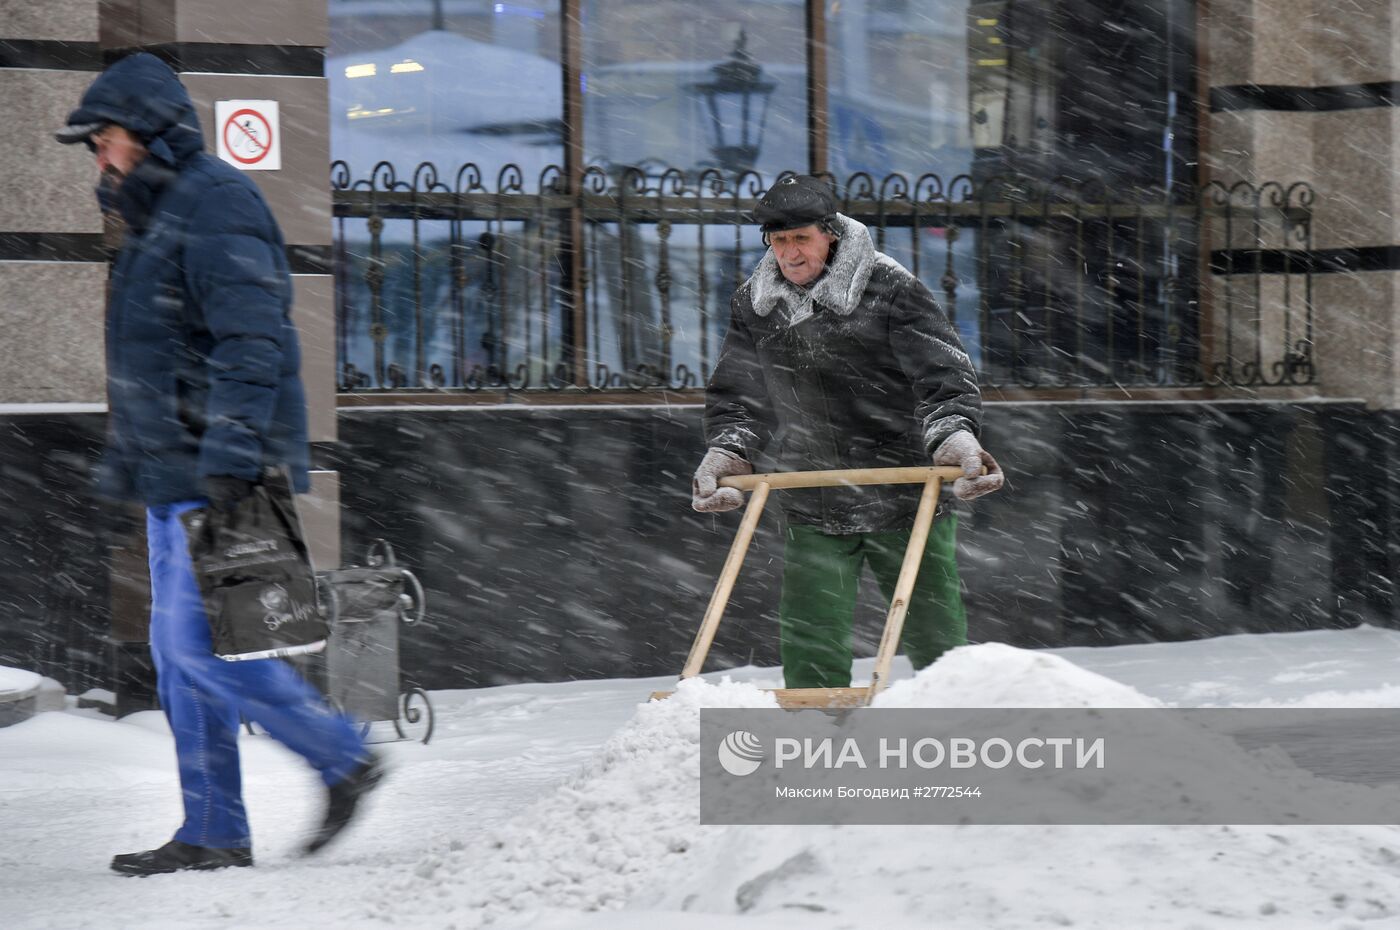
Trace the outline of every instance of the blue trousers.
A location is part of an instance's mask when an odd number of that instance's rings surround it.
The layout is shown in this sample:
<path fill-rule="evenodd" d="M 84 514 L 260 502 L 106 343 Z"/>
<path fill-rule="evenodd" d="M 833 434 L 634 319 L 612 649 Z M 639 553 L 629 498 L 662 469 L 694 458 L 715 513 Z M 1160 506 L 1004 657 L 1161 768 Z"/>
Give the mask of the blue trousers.
<path fill-rule="evenodd" d="M 350 721 L 330 707 L 320 694 L 287 664 L 277 659 L 229 662 L 214 656 L 210 633 L 179 514 L 204 504 L 201 500 L 148 508 L 147 527 L 152 599 L 150 639 L 158 680 L 158 694 L 174 736 L 186 819 L 173 838 L 192 845 L 220 848 L 251 847 L 250 832 L 242 799 L 238 736 L 241 716 L 260 725 L 267 733 L 307 760 L 328 786 L 343 780 L 367 755 L 365 744 Z"/>

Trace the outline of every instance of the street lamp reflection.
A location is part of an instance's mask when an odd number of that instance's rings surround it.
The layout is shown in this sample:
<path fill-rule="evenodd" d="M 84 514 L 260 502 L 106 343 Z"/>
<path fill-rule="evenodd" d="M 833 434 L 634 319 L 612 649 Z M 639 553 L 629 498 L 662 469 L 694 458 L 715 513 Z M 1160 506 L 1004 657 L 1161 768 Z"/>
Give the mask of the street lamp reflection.
<path fill-rule="evenodd" d="M 741 30 L 729 58 L 713 67 L 711 80 L 691 85 L 705 100 L 711 118 L 712 132 L 712 151 L 715 160 L 726 172 L 737 173 L 750 169 L 755 165 L 761 147 L 769 101 L 776 84 L 763 78 L 761 67 L 746 50 L 746 32 Z"/>

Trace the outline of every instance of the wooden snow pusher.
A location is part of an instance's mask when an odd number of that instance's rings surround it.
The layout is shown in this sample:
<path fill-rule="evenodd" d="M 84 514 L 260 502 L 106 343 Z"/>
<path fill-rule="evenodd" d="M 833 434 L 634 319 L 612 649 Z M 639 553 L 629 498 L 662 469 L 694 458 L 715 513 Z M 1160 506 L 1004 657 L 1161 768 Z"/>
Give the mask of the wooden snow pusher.
<path fill-rule="evenodd" d="M 770 473 L 722 478 L 718 485 L 751 493 L 746 510 L 680 677 L 681 681 L 699 675 L 718 628 L 771 489 L 893 484 L 923 484 L 923 491 L 879 645 L 873 674 L 869 687 L 770 690 L 782 708 L 832 708 L 868 706 L 887 684 L 893 659 L 898 649 L 907 609 L 943 484 L 964 476 L 961 468 L 930 466 Z M 673 691 L 652 692 L 651 699 L 666 699 Z"/>

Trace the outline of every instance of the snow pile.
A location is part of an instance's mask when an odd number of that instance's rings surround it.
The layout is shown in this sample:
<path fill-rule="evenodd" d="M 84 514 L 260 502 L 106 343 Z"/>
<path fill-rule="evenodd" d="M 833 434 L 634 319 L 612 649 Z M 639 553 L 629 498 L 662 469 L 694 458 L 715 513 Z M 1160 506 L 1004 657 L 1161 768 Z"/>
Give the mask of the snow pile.
<path fill-rule="evenodd" d="M 1070 647 L 1052 651 L 1076 664 L 1132 685 L 1171 706 L 1275 707 L 1395 707 L 1400 684 L 1400 631 L 1362 624 L 1354 629 L 1255 634 L 1239 634 L 1167 644 L 1149 643 L 1109 647 Z"/>
<path fill-rule="evenodd" d="M 1176 927 L 1212 918 L 1191 905 L 1203 880 L 1221 885 L 1206 900 L 1229 900 L 1234 878 L 1207 880 L 1194 868 L 1167 867 L 1172 860 L 1235 865 L 1259 883 L 1252 897 L 1227 910 L 1236 918 L 1285 914 L 1326 927 L 1324 918 L 1359 919 L 1388 916 L 1397 903 L 1375 885 L 1400 867 L 1400 835 L 1393 828 L 1298 828 L 1023 826 L 787 826 L 701 827 L 698 823 L 698 748 L 700 707 L 773 707 L 772 698 L 751 685 L 690 680 L 668 701 L 645 705 L 576 778 L 482 842 L 425 858 L 415 871 L 449 901 L 458 927 L 500 922 L 514 926 L 620 908 L 785 924 L 799 914 L 809 927 L 834 927 L 871 919 L 902 926 L 929 914 L 940 914 L 940 926 L 973 928 L 1074 923 L 1067 915 L 1086 913 L 1085 895 L 1121 926 Z M 1183 749 L 1168 772 L 1147 763 L 1125 776 L 1122 769 L 1092 789 L 1051 780 L 1034 803 L 1059 817 L 1108 811 L 1129 820 L 1181 791 L 1181 783 L 1244 785 L 1250 803 L 1192 795 L 1192 809 L 1207 824 L 1295 810 L 1299 784 L 1315 780 L 1280 757 L 1247 753 L 1226 736 L 1182 720 L 1177 738 Z M 989 644 L 956 649 L 912 679 L 895 683 L 877 701 L 879 707 L 1027 708 L 1026 717 L 1050 714 L 1045 708 L 1163 708 L 1160 702 L 1054 655 Z M 1153 738 L 1133 731 L 1128 711 L 1108 735 L 1117 755 L 1153 757 L 1131 740 Z M 1328 785 L 1333 803 L 1366 803 L 1370 787 Z M 1284 876 L 1287 886 L 1273 891 L 1273 878 Z"/>
<path fill-rule="evenodd" d="M 1089 735 L 1106 741 L 1112 763 L 1101 773 L 1082 773 L 1088 777 L 1047 778 L 1043 771 L 1013 766 L 1000 773 L 995 819 L 1003 823 L 1134 823 L 1154 814 L 1168 797 L 1179 816 L 1163 819 L 1199 823 L 1270 823 L 1327 822 L 1342 807 L 1352 812 L 1343 822 L 1366 822 L 1379 808 L 1375 788 L 1321 780 L 1297 767 L 1280 749 L 1247 752 L 1223 728 L 1229 721 L 1177 713 L 1131 687 L 1083 669 L 1058 656 L 995 644 L 957 648 L 913 678 L 895 683 L 874 702 L 879 708 L 1019 708 L 1010 731 L 1004 714 L 988 714 L 987 727 L 1015 743 L 1018 737 L 1063 735 L 1067 718 L 1060 709 L 1108 710 L 1094 716 Z M 978 717 L 959 714 L 945 727 L 968 727 Z M 1076 714 L 1068 719 L 1082 726 L 1084 718 Z M 949 736 L 957 734 L 936 730 L 930 735 Z"/>
<path fill-rule="evenodd" d="M 994 643 L 955 648 L 913 678 L 893 682 L 874 702 L 875 707 L 976 708 L 1143 708 L 1162 707 L 1161 703 L 1126 685 L 1080 667 L 1056 655 Z"/>
<path fill-rule="evenodd" d="M 653 882 L 659 892 L 632 904 L 651 913 L 676 910 L 712 915 L 713 926 L 764 928 L 788 915 L 804 914 L 806 930 L 829 930 L 857 926 L 974 930 L 1061 927 L 1149 930 L 1246 926 L 1348 930 L 1400 924 L 1400 834 L 1392 827 L 1257 827 L 1044 826 L 814 827 L 752 827 L 734 831 L 705 864 L 670 871 Z"/>
<path fill-rule="evenodd" d="M 389 743 L 391 776 L 364 816 L 328 853 L 310 860 L 297 855 L 302 830 L 321 799 L 322 786 L 299 759 L 266 737 L 243 735 L 244 775 L 259 864 L 255 870 L 123 881 L 106 871 L 110 853 L 145 848 L 181 815 L 169 730 L 157 712 L 117 720 L 75 708 L 0 729 L 0 818 L 9 841 L 0 851 L 5 876 L 3 930 L 108 930 L 112 927 L 287 930 L 306 928 L 462 930 L 490 922 L 493 930 L 830 930 L 853 927 L 1025 930 L 1048 927 L 1154 930 L 1230 927 L 1343 930 L 1400 926 L 1400 830 L 1393 826 L 1329 827 L 1112 826 L 702 827 L 697 824 L 696 741 L 701 706 L 772 706 L 768 696 L 744 685 L 689 682 L 668 702 L 637 708 L 637 695 L 670 680 L 618 680 L 434 693 L 439 731 L 432 744 Z M 1018 705 L 1030 717 L 1043 705 L 1151 708 L 1147 695 L 1174 703 L 1207 680 L 1226 684 L 1229 703 L 1306 698 L 1297 675 L 1345 670 L 1324 680 L 1385 691 L 1394 680 L 1400 633 L 1371 630 L 1226 638 L 1209 642 L 1074 650 L 1072 660 L 1138 686 L 1143 694 L 1044 655 L 989 645 L 957 650 L 916 678 L 888 690 L 882 706 Z M 1246 777 L 1268 785 L 1267 764 L 1216 756 L 1217 780 Z M 1367 772 L 1384 775 L 1391 766 L 1382 741 Z"/>
<path fill-rule="evenodd" d="M 0 700 L 4 700 L 9 697 L 34 691 L 39 688 L 42 680 L 40 676 L 34 673 L 10 667 L 0 666 Z"/>
<path fill-rule="evenodd" d="M 459 885 L 453 910 L 471 925 L 491 922 L 507 914 L 558 908 L 579 911 L 619 908 L 628 902 L 666 860 L 688 852 L 698 832 L 699 733 L 701 708 L 776 708 L 774 697 L 752 685 L 725 680 L 716 685 L 695 678 L 681 682 L 671 698 L 641 705 L 634 719 L 605 744 L 591 763 L 568 783 L 475 846 L 456 844 L 444 853 L 424 857 L 415 870 L 417 877 L 440 885 Z"/>
<path fill-rule="evenodd" d="M 727 915 L 758 926 L 804 913 L 809 930 L 867 924 L 922 926 L 936 915 L 939 928 L 1071 926 L 1155 928 L 1209 927 L 1228 920 L 1291 927 L 1355 927 L 1355 921 L 1400 917 L 1400 832 L 1393 827 L 1063 826 L 769 826 L 725 828 L 683 863 L 665 863 L 649 894 L 631 901 L 629 908 Z M 880 707 L 1161 708 L 1159 701 L 1056 657 L 995 644 L 956 649 L 914 678 L 893 684 L 877 702 Z M 1184 748 L 1169 772 L 1144 768 L 1131 777 L 1115 779 L 1093 794 L 1053 788 L 1041 797 L 1059 817 L 1076 806 L 1140 815 L 1159 799 L 1180 797 L 1180 780 L 1245 786 L 1252 809 L 1210 808 L 1210 797 L 1192 799 L 1197 810 L 1227 823 L 1235 814 L 1278 814 L 1296 808 L 1297 786 L 1316 781 L 1280 757 L 1244 752 L 1229 738 L 1183 722 L 1177 739 Z M 1333 803 L 1365 803 L 1372 788 L 1330 784 L 1325 789 Z M 1112 733 L 1109 744 L 1120 746 L 1135 735 L 1128 728 Z"/>

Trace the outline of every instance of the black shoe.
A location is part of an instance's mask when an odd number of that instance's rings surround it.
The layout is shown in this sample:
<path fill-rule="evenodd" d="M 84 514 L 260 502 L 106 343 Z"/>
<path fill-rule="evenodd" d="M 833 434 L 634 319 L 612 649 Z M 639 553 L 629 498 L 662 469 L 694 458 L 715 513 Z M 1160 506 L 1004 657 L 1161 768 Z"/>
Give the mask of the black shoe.
<path fill-rule="evenodd" d="M 354 818 L 357 806 L 362 797 L 377 787 L 384 774 L 384 768 L 378 755 L 371 753 L 368 759 L 362 763 L 343 780 L 329 787 L 327 807 L 323 822 L 304 848 L 305 855 L 314 854 L 331 842 Z"/>
<path fill-rule="evenodd" d="M 173 840 L 161 847 L 136 853 L 116 855 L 112 860 L 111 869 L 124 875 L 143 876 L 190 870 L 213 870 L 232 867 L 250 867 L 254 864 L 250 848 L 217 848 L 197 846 Z"/>

